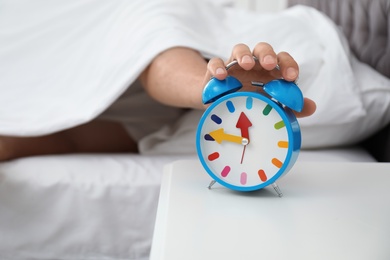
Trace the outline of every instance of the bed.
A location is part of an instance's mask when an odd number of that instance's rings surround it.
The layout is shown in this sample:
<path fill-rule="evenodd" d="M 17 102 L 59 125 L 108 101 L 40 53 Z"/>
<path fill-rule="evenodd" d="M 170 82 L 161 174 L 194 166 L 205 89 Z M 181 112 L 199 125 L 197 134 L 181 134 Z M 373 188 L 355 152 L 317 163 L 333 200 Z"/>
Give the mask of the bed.
<path fill-rule="evenodd" d="M 163 166 L 175 160 L 187 158 L 197 158 L 194 153 L 180 154 L 146 153 L 140 154 L 76 154 L 29 157 L 0 163 L 0 259 L 53 259 L 66 260 L 87 259 L 114 260 L 122 259 L 147 260 L 149 256 Z M 390 79 L 390 47 L 388 43 L 389 33 L 390 1 L 386 0 L 371 1 L 341 0 L 323 1 L 317 0 L 305 1 L 291 0 L 288 5 L 306 4 L 324 12 L 341 27 L 352 50 L 355 63 L 375 78 L 377 85 L 366 91 L 371 94 L 365 101 L 367 112 L 365 124 L 360 127 L 365 130 L 359 137 L 348 142 L 325 146 L 308 146 L 302 150 L 298 160 L 306 161 L 379 162 L 390 162 Z M 356 128 L 355 124 L 336 126 L 336 132 L 340 128 Z M 380 112 L 371 122 L 370 115 Z M 368 70 L 361 62 L 368 65 Z"/>

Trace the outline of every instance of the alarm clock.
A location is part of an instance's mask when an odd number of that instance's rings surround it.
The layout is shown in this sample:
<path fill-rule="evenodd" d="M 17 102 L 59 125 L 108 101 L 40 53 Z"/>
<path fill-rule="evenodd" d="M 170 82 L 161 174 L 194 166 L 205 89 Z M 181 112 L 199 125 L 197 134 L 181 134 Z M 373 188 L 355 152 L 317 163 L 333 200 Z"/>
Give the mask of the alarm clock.
<path fill-rule="evenodd" d="M 202 99 L 204 104 L 210 104 L 203 114 L 198 124 L 196 135 L 196 148 L 199 159 L 204 169 L 212 178 L 209 188 L 216 182 L 230 189 L 238 191 L 253 191 L 272 185 L 280 197 L 282 194 L 276 182 L 281 177 L 288 173 L 297 160 L 301 146 L 301 133 L 299 124 L 293 110 L 300 112 L 303 107 L 303 95 L 296 83 L 287 81 L 283 79 L 276 79 L 266 83 L 252 82 L 252 85 L 263 90 L 254 92 L 240 90 L 242 86 L 241 82 L 229 74 L 223 81 L 212 77 L 203 89 Z M 238 63 L 236 60 L 226 66 L 227 70 Z"/>

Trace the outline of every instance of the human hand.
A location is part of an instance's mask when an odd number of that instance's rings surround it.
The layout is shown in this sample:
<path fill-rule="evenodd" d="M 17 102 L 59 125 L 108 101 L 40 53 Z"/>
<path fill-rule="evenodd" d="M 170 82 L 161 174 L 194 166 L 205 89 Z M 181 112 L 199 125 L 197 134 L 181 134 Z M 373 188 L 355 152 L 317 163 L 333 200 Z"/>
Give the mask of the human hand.
<path fill-rule="evenodd" d="M 299 67 L 295 60 L 286 52 L 275 53 L 271 45 L 264 42 L 259 42 L 254 48 L 252 52 L 248 46 L 244 44 L 238 44 L 234 46 L 230 59 L 225 63 L 221 58 L 213 58 L 208 62 L 206 75 L 205 78 L 205 84 L 212 77 L 222 80 L 226 78 L 228 74 L 238 78 L 243 85 L 242 90 L 249 91 L 255 91 L 256 87 L 250 83 L 253 81 L 266 83 L 274 79 L 283 78 L 288 81 L 293 81 L 297 80 L 299 73 Z M 294 112 L 297 117 L 304 117 L 312 115 L 316 109 L 316 105 L 314 101 L 308 98 L 304 98 L 304 106 L 301 112 Z M 233 60 L 237 60 L 239 66 L 233 66 L 230 68 L 228 73 L 225 66 Z M 257 58 L 259 62 L 256 62 L 253 57 Z M 275 68 L 279 65 L 279 69 Z"/>

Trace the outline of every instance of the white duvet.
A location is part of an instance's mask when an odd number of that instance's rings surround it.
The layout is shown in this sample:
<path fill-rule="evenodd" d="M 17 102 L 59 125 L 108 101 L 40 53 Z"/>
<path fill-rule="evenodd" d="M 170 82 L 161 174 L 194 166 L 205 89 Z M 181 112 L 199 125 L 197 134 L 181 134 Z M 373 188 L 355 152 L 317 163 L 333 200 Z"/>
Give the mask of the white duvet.
<path fill-rule="evenodd" d="M 227 59 L 234 45 L 243 42 L 252 47 L 261 40 L 273 44 L 276 52 L 289 51 L 300 65 L 300 77 L 299 84 L 304 94 L 317 102 L 318 108 L 316 115 L 301 120 L 301 126 L 341 124 L 364 116 L 366 112 L 362 104 L 354 75 L 349 62 L 349 53 L 342 45 L 334 25 L 320 13 L 311 8 L 298 6 L 282 12 L 262 15 L 220 6 L 208 1 L 196 0 L 117 0 L 113 1 L 99 0 L 60 0 L 2 0 L 0 9 L 0 135 L 38 135 L 57 131 L 89 121 L 106 109 L 137 77 L 140 73 L 158 53 L 175 46 L 185 46 L 197 49 L 207 58 L 217 56 Z"/>

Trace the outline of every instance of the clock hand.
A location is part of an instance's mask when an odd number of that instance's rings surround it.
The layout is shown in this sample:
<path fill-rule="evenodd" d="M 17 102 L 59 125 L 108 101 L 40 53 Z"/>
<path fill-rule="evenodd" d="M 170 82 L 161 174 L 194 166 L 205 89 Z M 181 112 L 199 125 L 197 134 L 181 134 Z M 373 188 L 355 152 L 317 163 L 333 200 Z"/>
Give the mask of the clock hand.
<path fill-rule="evenodd" d="M 246 113 L 242 112 L 241 113 L 237 122 L 236 127 L 241 129 L 241 136 L 249 141 L 249 127 L 253 126 L 251 122 L 245 114 Z"/>
<path fill-rule="evenodd" d="M 242 164 L 243 162 L 247 144 L 249 143 L 249 127 L 253 126 L 252 125 L 251 121 L 248 118 L 244 112 L 241 112 L 241 113 L 237 122 L 236 127 L 241 129 L 241 136 L 247 140 L 247 142 L 244 146 L 242 154 L 240 163 Z"/>
<path fill-rule="evenodd" d="M 244 157 L 246 149 L 246 146 L 248 145 L 244 145 L 244 146 L 241 158 L 240 164 L 244 163 L 243 162 Z"/>
<path fill-rule="evenodd" d="M 209 133 L 210 136 L 218 143 L 222 143 L 222 141 L 227 141 L 245 145 L 246 142 L 247 144 L 247 139 L 243 138 L 244 137 L 229 134 L 225 133 L 223 128 L 219 128 L 221 129 L 218 129 Z"/>

